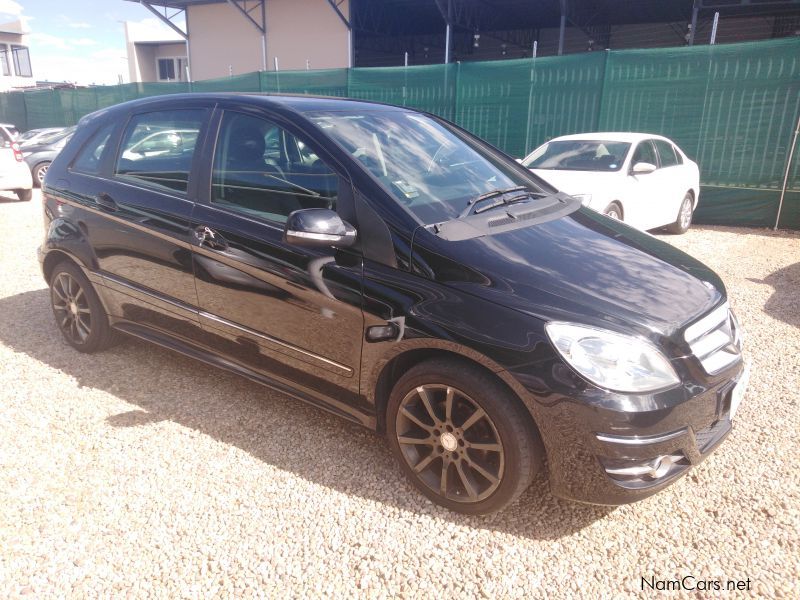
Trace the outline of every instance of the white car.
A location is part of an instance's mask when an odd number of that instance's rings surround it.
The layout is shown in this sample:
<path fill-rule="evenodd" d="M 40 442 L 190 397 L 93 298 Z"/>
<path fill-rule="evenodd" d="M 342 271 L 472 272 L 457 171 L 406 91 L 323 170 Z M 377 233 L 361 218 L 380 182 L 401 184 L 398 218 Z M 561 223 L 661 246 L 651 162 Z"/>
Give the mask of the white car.
<path fill-rule="evenodd" d="M 15 192 L 20 200 L 27 201 L 31 199 L 33 184 L 31 173 L 29 167 L 24 161 L 22 153 L 15 139 L 17 131 L 12 125 L 0 124 L 0 190 L 9 190 Z"/>
<path fill-rule="evenodd" d="M 519 162 L 559 190 L 579 198 L 584 205 L 642 230 L 649 230 L 666 226 L 672 233 L 684 233 L 689 227 L 699 199 L 699 168 L 674 142 L 661 136 L 641 133 L 606 132 L 568 135 L 556 138 L 542 145 Z"/>

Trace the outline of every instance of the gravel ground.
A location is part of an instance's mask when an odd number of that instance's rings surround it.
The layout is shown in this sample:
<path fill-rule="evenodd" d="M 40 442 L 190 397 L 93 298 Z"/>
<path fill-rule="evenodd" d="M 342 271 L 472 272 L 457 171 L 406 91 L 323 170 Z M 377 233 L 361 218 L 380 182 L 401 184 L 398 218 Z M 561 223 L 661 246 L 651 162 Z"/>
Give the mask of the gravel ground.
<path fill-rule="evenodd" d="M 798 598 L 800 574 L 800 478 L 797 472 L 800 372 L 800 234 L 749 229 L 694 227 L 686 236 L 663 238 L 701 259 L 721 273 L 747 336 L 745 344 L 754 361 L 750 388 L 738 414 L 734 432 L 714 455 L 669 489 L 644 502 L 615 509 L 585 506 L 554 499 L 541 479 L 511 509 L 488 518 L 464 518 L 430 504 L 405 482 L 380 438 L 367 431 L 257 385 L 142 342 L 127 340 L 107 353 L 87 357 L 70 349 L 57 334 L 34 252 L 42 236 L 40 196 L 27 204 L 0 197 L 0 273 L 0 597 L 137 597 L 322 596 L 606 597 L 653 594 L 640 579 L 750 580 L 749 596 Z"/>

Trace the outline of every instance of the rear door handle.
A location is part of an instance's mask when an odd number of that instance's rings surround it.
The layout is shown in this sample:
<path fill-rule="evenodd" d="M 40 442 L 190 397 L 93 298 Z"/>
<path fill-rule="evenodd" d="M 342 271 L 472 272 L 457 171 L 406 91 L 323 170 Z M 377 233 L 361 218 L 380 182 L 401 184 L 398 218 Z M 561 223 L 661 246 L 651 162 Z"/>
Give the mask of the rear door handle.
<path fill-rule="evenodd" d="M 224 250 L 228 248 L 227 241 L 218 233 L 209 227 L 201 225 L 195 228 L 195 235 L 200 246 L 204 246 L 216 250 Z"/>
<path fill-rule="evenodd" d="M 115 211 L 119 210 L 118 204 L 106 193 L 100 193 L 95 197 L 95 201 L 99 206 L 103 208 L 111 211 Z"/>

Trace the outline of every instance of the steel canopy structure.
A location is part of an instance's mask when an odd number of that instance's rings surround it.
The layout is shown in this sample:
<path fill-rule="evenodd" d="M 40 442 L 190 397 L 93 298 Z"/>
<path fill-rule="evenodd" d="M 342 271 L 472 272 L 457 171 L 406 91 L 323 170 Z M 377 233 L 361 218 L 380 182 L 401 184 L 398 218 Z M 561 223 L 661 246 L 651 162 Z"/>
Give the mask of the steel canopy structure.
<path fill-rule="evenodd" d="M 669 46 L 695 45 L 698 31 L 708 34 L 715 13 L 734 18 L 769 16 L 775 20 L 768 38 L 800 34 L 800 0 L 348 0 L 319 0 L 327 3 L 348 30 L 348 66 L 402 64 L 402 56 L 410 51 L 414 64 L 531 56 L 538 40 L 540 54 L 566 54 L 565 34 L 570 30 L 580 31 L 588 42 L 580 51 L 620 47 L 621 40 L 614 38 L 614 29 L 628 25 L 662 24 L 671 31 Z M 182 21 L 188 24 L 187 11 L 193 7 L 212 4 L 227 4 L 240 13 L 244 23 L 257 29 L 262 41 L 262 70 L 268 70 L 266 46 L 269 33 L 267 24 L 268 0 L 126 0 L 141 4 L 190 43 L 190 32 L 177 24 Z M 498 47 L 495 55 L 474 52 L 482 38 Z M 557 31 L 557 41 L 544 49 L 540 40 L 543 30 Z M 636 47 L 636 42 L 628 40 L 621 47 Z M 298 27 L 302 27 L 302 15 L 298 15 Z M 381 61 L 380 56 L 392 57 Z"/>

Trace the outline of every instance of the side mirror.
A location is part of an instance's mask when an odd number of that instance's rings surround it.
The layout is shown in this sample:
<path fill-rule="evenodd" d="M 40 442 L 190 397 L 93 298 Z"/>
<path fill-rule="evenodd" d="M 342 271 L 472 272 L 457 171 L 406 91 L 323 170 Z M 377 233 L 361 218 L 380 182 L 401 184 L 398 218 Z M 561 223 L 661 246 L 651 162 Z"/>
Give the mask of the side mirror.
<path fill-rule="evenodd" d="M 310 208 L 293 211 L 288 217 L 284 229 L 284 240 L 290 244 L 308 247 L 350 247 L 356 242 L 357 233 L 355 228 L 341 219 L 337 213 L 330 209 L 316 208 Z"/>
<path fill-rule="evenodd" d="M 634 164 L 631 170 L 631 174 L 647 174 L 651 173 L 657 169 L 655 165 L 645 162 L 639 162 Z"/>

